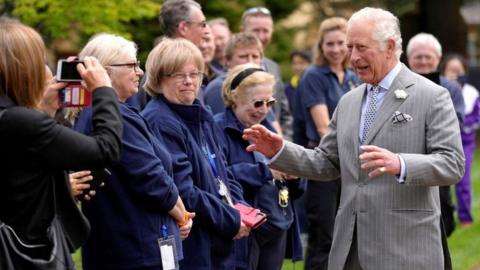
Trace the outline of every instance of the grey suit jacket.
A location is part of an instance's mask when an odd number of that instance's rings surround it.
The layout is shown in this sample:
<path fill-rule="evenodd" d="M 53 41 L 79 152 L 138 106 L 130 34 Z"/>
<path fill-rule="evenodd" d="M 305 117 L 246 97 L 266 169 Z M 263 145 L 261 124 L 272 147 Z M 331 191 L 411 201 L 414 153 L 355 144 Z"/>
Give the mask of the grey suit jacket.
<path fill-rule="evenodd" d="M 276 160 L 272 163 L 272 167 L 292 174 L 322 181 L 327 181 L 341 176 L 342 182 L 341 199 L 335 223 L 333 242 L 329 259 L 329 270 L 343 269 L 351 244 L 355 226 L 356 225 L 359 261 L 364 269 L 409 269 L 433 270 L 444 269 L 440 227 L 440 211 L 438 189 L 438 185 L 450 185 L 459 181 L 464 171 L 464 157 L 460 139 L 458 123 L 450 96 L 445 89 L 418 75 L 403 66 L 386 95 L 366 140 L 365 144 L 375 145 L 399 154 L 403 157 L 406 167 L 406 182 L 400 185 L 393 176 L 385 175 L 369 180 L 367 173 L 360 169 L 359 152 L 359 127 L 362 100 L 367 89 L 365 83 L 345 95 L 340 101 L 330 123 L 330 131 L 315 150 L 309 150 L 288 142 Z M 412 121 L 400 123 L 392 123 L 394 111 L 410 114 Z M 396 98 L 393 91 L 397 89 L 402 89 L 409 94 L 406 99 Z"/>

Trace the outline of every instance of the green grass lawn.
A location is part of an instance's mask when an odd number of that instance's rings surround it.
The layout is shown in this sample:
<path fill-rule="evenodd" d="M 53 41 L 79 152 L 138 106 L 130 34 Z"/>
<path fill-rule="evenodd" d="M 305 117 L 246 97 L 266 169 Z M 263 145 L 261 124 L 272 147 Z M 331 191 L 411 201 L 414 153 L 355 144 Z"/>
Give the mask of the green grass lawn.
<path fill-rule="evenodd" d="M 452 259 L 453 269 L 458 270 L 471 270 L 476 266 L 480 266 L 480 150 L 476 150 L 475 157 L 472 167 L 472 175 L 473 195 L 472 210 L 475 221 L 472 227 L 465 229 L 457 226 L 453 234 L 448 239 L 449 246 Z M 303 269 L 303 261 L 294 264 L 289 260 L 285 260 L 282 270 L 298 270 Z M 453 187 L 452 189 L 452 196 L 455 197 Z M 476 146 L 480 146 L 479 142 Z"/>
<path fill-rule="evenodd" d="M 468 229 L 464 229 L 458 226 L 452 235 L 449 239 L 449 245 L 452 258 L 453 268 L 456 270 L 470 270 L 475 266 L 480 265 L 480 152 L 478 149 L 475 154 L 475 159 L 472 165 L 473 203 L 473 213 L 475 221 L 474 225 Z M 297 262 L 294 265 L 290 260 L 286 260 L 281 270 L 299 270 L 303 269 L 303 261 Z M 82 269 L 81 266 L 80 252 L 78 251 L 73 255 L 78 269 Z M 453 189 L 451 194 L 454 194 Z"/>

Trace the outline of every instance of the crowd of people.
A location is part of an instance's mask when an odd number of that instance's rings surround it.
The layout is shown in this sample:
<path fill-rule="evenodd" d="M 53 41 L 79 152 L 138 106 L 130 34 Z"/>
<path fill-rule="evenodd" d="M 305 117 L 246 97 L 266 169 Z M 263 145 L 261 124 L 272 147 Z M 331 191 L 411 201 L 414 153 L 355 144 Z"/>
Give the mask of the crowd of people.
<path fill-rule="evenodd" d="M 82 88 L 92 94 L 91 106 L 80 108 L 59 107 L 58 94 L 68 83 L 56 81 L 46 63 L 44 42 L 36 31 L 13 19 L 0 18 L 0 146 L 3 150 L 2 167 L 4 184 L 0 192 L 0 269 L 75 269 L 70 253 L 81 247 L 83 269 L 192 269 L 280 270 L 286 257 L 296 262 L 305 258 L 305 269 L 452 269 L 446 238 L 455 228 L 450 185 L 455 185 L 459 220 L 464 227 L 472 224 L 470 174 L 477 130 L 480 126 L 480 99 L 478 91 L 466 81 L 467 65 L 463 56 L 454 54 L 443 57 L 441 45 L 432 34 L 420 33 L 407 42 L 406 52 L 409 68 L 400 61 L 402 42 L 398 18 L 386 10 L 368 7 L 355 12 L 350 18 L 332 17 L 321 22 L 313 50 L 298 50 L 290 54 L 294 76 L 283 83 L 278 64 L 264 56 L 272 37 L 274 19 L 266 7 L 251 7 L 242 14 L 240 33 L 232 33 L 225 18 L 207 21 L 200 4 L 192 0 L 166 0 L 162 6 L 159 19 L 164 34 L 147 57 L 144 71 L 137 57 L 137 45 L 132 41 L 110 33 L 95 34 L 78 54 L 77 70 L 82 80 Z M 251 226 L 249 216 L 239 210 L 238 204 L 266 213 L 267 220 L 258 226 Z M 101 185 L 93 184 L 101 174 Z"/>

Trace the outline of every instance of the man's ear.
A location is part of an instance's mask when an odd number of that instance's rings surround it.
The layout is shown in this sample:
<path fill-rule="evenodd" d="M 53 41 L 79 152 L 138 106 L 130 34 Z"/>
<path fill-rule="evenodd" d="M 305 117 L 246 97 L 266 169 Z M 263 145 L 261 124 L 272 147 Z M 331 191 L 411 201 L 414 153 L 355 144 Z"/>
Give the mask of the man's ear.
<path fill-rule="evenodd" d="M 391 39 L 388 39 L 386 43 L 387 47 L 386 49 L 389 55 L 391 55 L 395 56 L 395 50 L 396 44 L 395 40 Z"/>
<path fill-rule="evenodd" d="M 177 31 L 179 35 L 178 36 L 184 37 L 187 30 L 186 28 L 188 27 L 187 25 L 187 21 L 182 21 L 178 24 L 177 29 Z"/>

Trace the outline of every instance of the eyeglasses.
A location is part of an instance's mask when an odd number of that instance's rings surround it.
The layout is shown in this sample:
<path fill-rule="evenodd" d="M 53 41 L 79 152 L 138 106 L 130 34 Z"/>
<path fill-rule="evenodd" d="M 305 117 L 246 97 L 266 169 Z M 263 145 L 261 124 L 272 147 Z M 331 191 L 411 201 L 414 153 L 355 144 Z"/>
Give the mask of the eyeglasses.
<path fill-rule="evenodd" d="M 187 21 L 188 24 L 192 24 L 200 26 L 203 28 L 205 28 L 207 26 L 207 22 L 206 21 L 196 22 L 191 21 Z"/>
<path fill-rule="evenodd" d="M 244 12 L 242 17 L 244 17 L 248 15 L 257 14 L 262 14 L 271 16 L 271 12 L 267 8 L 263 7 L 253 7 L 248 9 Z"/>
<path fill-rule="evenodd" d="M 124 66 L 129 68 L 133 70 L 137 70 L 135 69 L 140 68 L 140 61 L 136 61 L 136 62 L 127 63 L 115 64 L 111 64 L 108 66 L 120 67 Z"/>
<path fill-rule="evenodd" d="M 201 80 L 203 76 L 203 74 L 202 73 L 197 71 L 197 72 L 182 73 L 178 72 L 178 73 L 167 74 L 166 76 L 174 79 L 179 82 L 185 82 L 189 77 L 192 81 Z"/>
<path fill-rule="evenodd" d="M 269 108 L 273 106 L 275 104 L 276 100 L 275 98 L 269 98 L 271 99 L 263 100 L 253 100 L 252 103 L 254 107 L 255 108 L 259 108 L 265 105 Z"/>

